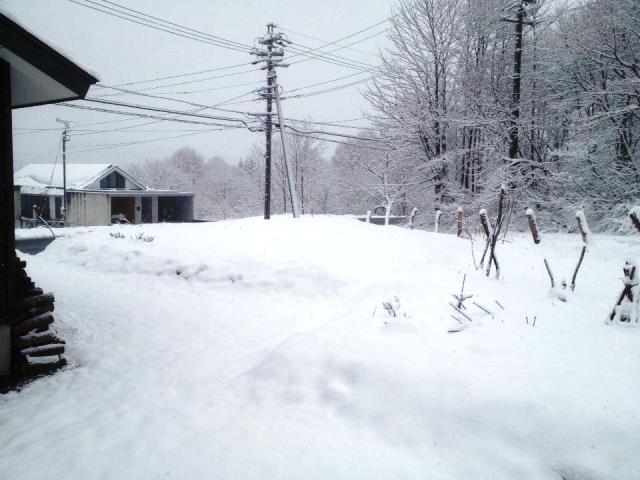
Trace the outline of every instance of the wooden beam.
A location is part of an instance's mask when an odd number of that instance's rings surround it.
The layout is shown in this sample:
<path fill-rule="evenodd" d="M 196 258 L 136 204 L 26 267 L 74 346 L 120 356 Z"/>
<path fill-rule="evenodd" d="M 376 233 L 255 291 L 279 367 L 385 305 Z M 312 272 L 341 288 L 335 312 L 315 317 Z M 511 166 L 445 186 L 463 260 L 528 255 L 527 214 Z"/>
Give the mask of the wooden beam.
<path fill-rule="evenodd" d="M 11 371 L 9 360 L 10 344 L 9 325 L 15 313 L 15 275 L 16 267 L 15 244 L 15 223 L 13 171 L 12 127 L 10 64 L 4 60 L 0 59 L 0 375 L 7 374 Z"/>

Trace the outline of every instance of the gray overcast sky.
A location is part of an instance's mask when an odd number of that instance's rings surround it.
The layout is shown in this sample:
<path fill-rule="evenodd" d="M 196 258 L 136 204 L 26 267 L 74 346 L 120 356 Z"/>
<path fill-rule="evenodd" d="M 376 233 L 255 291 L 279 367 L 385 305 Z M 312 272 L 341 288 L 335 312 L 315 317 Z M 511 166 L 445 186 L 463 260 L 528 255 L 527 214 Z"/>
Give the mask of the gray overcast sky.
<path fill-rule="evenodd" d="M 0 11 L 11 16 L 29 30 L 96 74 L 102 83 L 111 85 L 193 72 L 252 61 L 251 55 L 182 38 L 101 13 L 65 0 L 0 0 Z M 254 39 L 265 31 L 265 24 L 272 21 L 284 28 L 328 41 L 339 39 L 382 21 L 390 15 L 393 0 L 327 0 L 323 1 L 267 0 L 114 0 L 123 5 L 201 31 L 246 44 L 253 44 Z M 165 137 L 190 133 L 202 126 L 163 122 L 134 129 L 111 132 L 77 132 L 72 134 L 69 149 L 69 162 L 98 162 L 123 164 L 166 156 L 182 146 L 194 147 L 206 157 L 220 155 L 230 163 L 235 163 L 248 152 L 253 142 L 263 142 L 264 135 L 240 130 L 208 132 L 171 140 Z M 53 162 L 60 149 L 60 126 L 55 119 L 60 117 L 77 122 L 75 129 L 114 129 L 150 121 L 139 119 L 89 126 L 85 124 L 129 118 L 112 114 L 89 112 L 57 106 L 44 106 L 14 111 L 14 125 L 16 129 L 58 129 L 36 133 L 20 130 L 14 137 L 15 164 Z M 265 80 L 265 72 L 250 66 L 237 69 L 127 87 L 133 89 L 204 78 L 254 68 L 253 72 L 157 90 L 148 93 L 173 92 L 172 97 L 212 105 L 250 91 L 259 85 L 239 85 Z M 325 94 L 283 101 L 283 111 L 288 117 L 328 121 L 356 118 L 369 108 L 359 93 L 363 84 Z M 355 73 L 355 70 L 311 59 L 279 71 L 279 81 L 285 91 Z M 386 36 L 382 33 L 351 47 L 334 53 L 373 65 L 380 63 L 374 55 L 385 46 Z M 178 110 L 194 108 L 182 104 L 129 95 L 108 98 L 139 104 L 159 105 Z M 161 141 L 90 151 L 79 151 L 99 146 L 161 138 Z M 228 107 L 248 111 L 264 111 L 264 102 L 255 101 Z M 342 43 L 349 43 L 384 31 L 390 24 L 384 23 Z M 287 33 L 290 39 L 306 46 L 317 47 L 323 43 L 292 33 Z M 339 82 L 309 89 L 300 93 L 348 83 L 366 77 L 359 75 Z M 217 88 L 222 89 L 190 94 L 178 94 L 174 92 Z M 100 88 L 91 88 L 89 95 L 112 93 Z M 246 96 L 237 100 L 247 100 L 255 97 Z"/>

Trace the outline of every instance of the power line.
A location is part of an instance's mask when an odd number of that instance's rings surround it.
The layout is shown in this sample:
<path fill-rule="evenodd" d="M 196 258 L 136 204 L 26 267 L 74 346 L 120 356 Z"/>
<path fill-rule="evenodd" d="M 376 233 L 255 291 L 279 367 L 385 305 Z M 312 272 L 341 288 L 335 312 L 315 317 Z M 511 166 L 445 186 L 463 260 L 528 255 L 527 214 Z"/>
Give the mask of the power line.
<path fill-rule="evenodd" d="M 186 116 L 210 119 L 224 121 L 229 121 L 241 123 L 250 128 L 246 120 L 238 118 L 208 115 L 195 112 L 187 112 L 144 105 L 135 104 L 131 104 L 124 102 L 119 102 L 88 97 L 82 100 L 85 101 L 128 108 L 132 108 L 157 112 L 173 114 L 177 114 L 182 116 Z M 204 106 L 204 108 L 209 108 L 208 106 Z"/>
<path fill-rule="evenodd" d="M 136 81 L 128 82 L 114 85 L 120 87 L 140 84 L 145 83 L 150 83 L 158 81 L 197 75 L 236 68 L 243 66 L 248 66 L 252 64 L 248 62 L 247 63 L 243 63 L 210 69 L 203 70 L 181 74 L 171 75 L 162 77 L 158 77 L 151 79 Z"/>
<path fill-rule="evenodd" d="M 150 28 L 168 33 L 185 38 L 220 47 L 240 52 L 246 53 L 251 47 L 240 47 L 232 44 L 236 42 L 215 40 L 215 37 L 207 34 L 202 34 L 196 30 L 190 29 L 186 27 L 177 28 L 164 25 L 161 23 L 121 11 L 103 4 L 98 3 L 92 0 L 82 0 L 87 4 L 77 0 L 67 0 L 72 3 L 113 16 L 125 20 Z M 88 4 L 89 2 L 102 8 L 95 7 Z M 163 21 L 165 23 L 170 24 L 173 22 Z M 190 32 L 198 32 L 197 34 Z M 128 10 L 124 7 L 121 8 Z"/>
<path fill-rule="evenodd" d="M 335 78 L 329 80 L 307 85 L 300 87 L 295 88 L 287 91 L 287 93 L 291 93 L 297 91 L 307 89 L 312 87 L 326 84 L 331 83 L 364 74 L 370 72 L 357 72 L 355 73 Z"/>
<path fill-rule="evenodd" d="M 333 45 L 358 35 L 381 25 L 389 21 L 397 15 L 393 15 L 389 17 L 374 24 L 364 28 L 358 31 L 336 40 L 324 45 L 325 46 Z M 285 27 L 281 29 L 286 31 Z"/>
<path fill-rule="evenodd" d="M 135 16 L 129 15 L 125 16 L 119 15 L 103 9 L 94 7 L 76 0 L 67 0 L 72 3 L 100 12 L 122 19 L 144 26 L 185 38 L 220 47 L 227 48 L 238 51 L 245 51 L 235 48 L 231 48 L 228 46 L 192 35 L 187 35 L 183 32 L 171 30 L 164 28 L 160 28 L 151 24 L 141 22 L 128 17 L 136 18 Z M 98 5 L 104 8 L 111 8 L 97 3 L 90 0 L 83 0 Z M 111 9 L 117 12 L 119 10 Z M 158 22 L 150 22 L 154 24 Z"/>
<path fill-rule="evenodd" d="M 342 128 L 357 130 L 376 130 L 368 127 L 349 125 L 341 125 L 337 122 L 330 122 L 307 120 L 295 119 L 289 118 L 285 118 L 285 120 L 293 122 L 300 124 L 304 124 L 319 125 L 335 127 Z"/>
<path fill-rule="evenodd" d="M 143 126 L 160 123 L 164 121 L 170 121 L 173 117 L 167 117 L 160 117 L 162 118 L 151 122 L 145 122 L 140 124 L 132 125 L 110 130 L 113 131 L 122 131 L 127 130 L 141 126 Z M 207 108 L 202 107 L 191 110 L 190 113 L 203 111 Z M 217 105 L 225 104 L 231 100 L 235 99 L 240 97 L 236 97 L 217 104 L 212 107 L 219 106 Z M 118 122 L 127 121 L 131 119 L 122 119 Z"/>
<path fill-rule="evenodd" d="M 165 136 L 151 139 L 127 142 L 89 146 L 86 148 L 71 150 L 71 153 L 76 153 L 99 150 L 115 148 L 134 145 L 154 142 L 199 135 L 210 132 L 227 130 L 227 128 L 213 128 L 194 132 L 166 137 Z"/>
<path fill-rule="evenodd" d="M 145 113 L 110 109 L 65 103 L 61 103 L 56 105 L 59 106 L 69 108 L 115 114 L 134 117 L 143 118 L 155 119 L 163 121 L 168 121 L 191 124 L 215 126 L 220 126 L 236 128 L 245 128 L 241 126 L 219 123 L 205 122 L 187 118 L 181 118 L 187 115 L 192 115 L 191 113 L 187 112 L 180 113 L 172 117 L 170 116 L 162 116 Z M 201 116 L 206 119 L 211 117 Z"/>
<path fill-rule="evenodd" d="M 288 95 L 282 98 L 287 99 L 300 98 L 318 95 L 328 93 L 347 88 L 370 81 L 370 78 L 361 79 L 347 84 L 337 86 L 326 89 L 305 93 L 293 95 Z"/>
<path fill-rule="evenodd" d="M 318 54 L 321 58 L 325 57 L 330 54 L 334 52 L 342 50 L 351 46 L 362 42 L 388 32 L 390 28 L 386 29 L 368 36 L 345 45 L 339 47 L 329 51 Z M 308 56 L 307 53 L 313 53 L 313 50 L 318 50 L 337 42 L 342 40 L 338 40 L 338 41 L 313 49 L 307 51 L 302 55 Z M 359 62 L 370 70 L 375 70 L 381 67 L 375 67 L 365 63 Z M 312 57 L 300 60 L 291 63 L 291 64 L 304 62 L 316 57 Z M 358 68 L 363 69 L 357 65 L 351 65 L 351 68 L 358 69 Z M 343 58 L 342 56 L 337 58 Z"/>
<path fill-rule="evenodd" d="M 245 112 L 234 110 L 218 108 L 220 106 L 242 97 L 255 93 L 255 91 L 246 92 L 240 95 L 231 98 L 222 102 L 212 105 L 207 105 L 180 99 L 176 99 L 159 95 L 155 95 L 121 88 L 113 86 L 113 87 L 104 85 L 105 87 L 126 93 L 156 99 L 167 100 L 192 106 L 199 107 L 203 109 L 210 109 L 246 115 L 251 114 L 250 112 Z M 105 98 L 105 96 L 92 98 L 95 100 Z"/>
<path fill-rule="evenodd" d="M 328 41 L 320 38 L 299 32 L 294 31 L 283 27 L 278 27 L 283 31 L 306 38 L 324 43 L 328 43 Z M 363 54 L 379 58 L 378 54 L 373 53 L 348 47 L 346 48 L 357 53 Z M 380 23 L 376 25 L 377 27 Z"/>
<path fill-rule="evenodd" d="M 333 45 L 335 45 L 345 40 L 347 40 L 356 36 L 379 26 L 391 20 L 392 16 L 374 24 L 364 28 L 358 31 L 328 43 L 311 50 L 318 50 Z M 366 37 L 353 43 L 345 45 L 342 45 L 335 51 L 351 47 L 352 45 L 356 44 L 385 32 L 389 29 L 385 29 L 383 32 L 379 32 L 371 36 Z M 302 44 L 301 47 L 305 48 Z M 327 53 L 332 53 L 330 52 L 324 52 Z"/>
<path fill-rule="evenodd" d="M 119 85 L 114 85 L 98 84 L 97 86 L 101 88 L 119 90 L 121 93 L 113 94 L 106 94 L 97 96 L 97 98 L 105 98 L 118 95 L 129 94 L 148 96 L 152 96 L 142 92 L 164 87 L 160 86 L 137 90 L 122 89 Z M 207 89 L 187 91 L 177 92 L 156 92 L 160 95 L 185 94 L 198 93 L 233 88 L 242 86 L 246 86 L 262 84 L 264 82 L 250 82 L 234 85 L 229 85 Z M 299 87 L 289 91 L 288 93 L 312 87 L 330 83 L 344 79 L 367 73 L 370 73 L 367 71 L 363 71 L 339 77 L 325 81 Z M 169 99 L 168 97 L 155 97 Z M 182 82 L 179 84 L 171 84 L 174 85 L 179 85 L 184 83 Z M 192 82 L 202 81 L 200 80 L 196 80 Z M 173 100 L 178 101 L 178 99 L 170 99 Z M 219 77 L 210 77 L 213 78 L 221 78 Z M 193 83 L 191 82 L 183 82 L 186 83 Z M 251 70 L 252 72 L 258 70 Z"/>
<path fill-rule="evenodd" d="M 151 118 L 184 123 L 195 124 L 235 129 L 244 128 L 243 126 L 217 123 L 211 122 L 204 122 L 200 120 L 187 119 L 183 118 L 167 118 L 145 113 L 116 110 L 93 107 L 64 103 L 60 104 L 60 106 L 72 108 L 124 115 L 128 115 L 145 118 Z M 308 135 L 317 134 L 321 135 L 332 136 L 365 141 L 379 141 L 379 139 L 358 136 L 318 130 L 302 130 L 285 124 L 284 127 L 291 130 L 296 133 Z M 204 115 L 194 114 L 187 112 L 178 112 L 183 116 L 194 116 L 205 119 L 220 120 L 220 117 Z M 126 104 L 131 108 L 138 108 L 140 107 Z M 152 109 L 155 111 L 166 111 L 159 109 Z M 149 108 L 145 106 L 140 106 L 143 108 Z M 169 111 L 173 113 L 176 111 Z"/>
<path fill-rule="evenodd" d="M 337 65 L 358 69 L 364 71 L 363 67 L 373 69 L 371 65 L 335 55 L 330 55 L 332 52 L 346 48 L 387 31 L 378 32 L 374 34 L 346 45 L 341 45 L 336 49 L 329 52 L 320 52 L 320 50 L 327 47 L 360 34 L 388 21 L 387 19 L 371 26 L 337 40 L 315 48 L 300 45 L 304 50 L 295 47 L 291 50 L 299 52 L 289 58 L 294 58 L 301 55 L 308 57 L 295 63 L 300 63 L 309 59 L 321 59 Z M 198 34 L 219 41 L 224 41 L 231 45 L 239 46 L 245 48 L 243 44 L 212 35 L 196 30 L 143 13 L 106 0 L 101 1 L 116 6 L 122 10 L 131 11 L 145 16 Z M 163 79 L 178 78 L 219 70 L 236 68 L 247 64 L 237 64 L 224 67 L 185 74 L 168 76 L 135 82 L 129 82 L 115 86 L 124 86 L 157 81 Z M 247 73 L 252 73 L 253 69 L 223 75 L 150 87 L 140 90 L 143 91 L 152 90 L 188 84 Z M 127 15 L 132 15 L 101 4 L 98 4 L 92 0 L 83 0 Z M 198 93 L 197 91 L 174 93 L 178 94 Z M 104 95 L 107 96 L 118 96 L 122 93 Z M 210 91 L 216 88 L 202 90 L 200 91 Z M 89 8 L 94 8 L 87 5 L 83 5 Z M 141 17 L 133 15 L 136 19 Z M 78 1 L 70 0 L 76 3 Z"/>
<path fill-rule="evenodd" d="M 367 31 L 377 27 L 389 21 L 394 16 L 392 16 L 375 24 L 348 35 L 331 42 L 326 43 L 318 47 L 312 48 L 299 44 L 299 46 L 306 49 L 306 52 L 295 55 L 289 59 L 302 55 L 312 53 L 323 49 L 329 46 L 338 44 L 343 41 L 356 36 Z M 345 45 L 341 45 L 337 48 L 328 52 L 323 52 L 322 54 L 325 58 L 330 54 L 336 51 L 342 50 L 384 33 L 390 30 L 390 28 L 386 29 Z M 367 67 L 372 68 L 372 66 L 363 62 L 360 62 L 333 55 L 343 61 L 351 62 L 351 68 L 359 68 L 354 63 L 356 62 Z M 301 63 L 308 60 L 306 59 L 292 63 Z"/>
<path fill-rule="evenodd" d="M 151 15 L 132 9 L 108 0 L 102 0 L 102 4 L 92 0 L 80 0 L 102 8 L 97 8 L 75 0 L 68 0 L 73 3 L 129 21 L 160 30 L 207 43 L 211 43 L 238 51 L 246 51 L 249 47 L 241 43 L 194 29 Z M 298 53 L 290 58 L 302 55 L 309 58 L 294 63 L 299 63 L 308 59 L 319 59 L 341 66 L 363 70 L 363 68 L 373 68 L 369 64 L 330 54 L 335 51 L 343 49 L 385 32 L 389 29 L 374 34 L 346 45 L 342 45 L 329 52 L 319 52 L 324 48 L 360 34 L 384 23 L 390 19 L 386 19 L 382 21 L 339 39 L 316 48 L 312 48 L 301 45 L 303 51 L 295 47 L 291 50 Z M 191 74 L 175 75 L 136 82 L 130 82 L 120 85 L 123 86 L 156 81 L 160 79 L 177 78 L 212 71 L 238 67 L 245 64 L 240 64 L 216 69 L 211 69 Z M 250 72 L 249 70 L 221 76 L 153 87 L 148 88 L 151 89 L 163 88 L 228 76 L 232 76 Z M 142 23 L 132 19 L 137 19 L 147 23 Z M 105 4 L 113 5 L 118 8 L 111 7 Z"/>
<path fill-rule="evenodd" d="M 183 91 L 157 92 L 160 95 L 184 95 L 189 94 L 206 92 L 236 88 L 247 86 L 251 86 L 258 85 L 263 83 L 263 81 L 258 81 L 256 82 L 250 82 L 231 85 L 228 85 L 197 90 Z"/>
<path fill-rule="evenodd" d="M 139 90 L 136 90 L 136 92 L 144 92 L 149 91 L 156 90 L 169 87 L 185 85 L 189 84 L 198 83 L 204 81 L 230 77 L 241 75 L 248 73 L 254 73 L 259 71 L 255 69 L 250 69 L 248 70 L 244 70 L 237 72 L 198 79 L 181 82 L 167 84 L 149 87 L 143 88 Z M 103 96 L 112 96 L 121 95 L 121 93 L 116 94 L 108 94 Z"/>
<path fill-rule="evenodd" d="M 158 123 L 160 122 L 155 121 L 153 122 L 147 122 L 141 125 L 135 125 L 124 127 L 112 129 L 84 130 L 82 131 L 83 133 L 76 134 L 76 138 L 78 136 L 93 135 L 107 133 L 133 133 L 137 134 L 142 133 L 160 133 L 165 132 L 165 133 L 173 131 L 177 132 L 196 131 L 203 131 L 203 129 L 165 129 L 135 130 L 135 128 L 148 124 Z"/>
<path fill-rule="evenodd" d="M 382 118 L 382 116 L 378 115 L 372 115 L 368 116 L 364 116 L 355 118 L 348 119 L 332 120 L 326 120 L 324 121 L 332 124 L 349 123 L 357 121 L 366 120 L 370 120 L 374 118 Z"/>
<path fill-rule="evenodd" d="M 314 140 L 327 142 L 363 148 L 375 150 L 386 150 L 386 149 L 369 145 L 363 144 L 358 144 L 350 142 L 335 140 L 319 137 L 313 135 L 294 132 L 290 132 L 291 135 L 300 137 L 305 138 L 314 139 Z"/>
<path fill-rule="evenodd" d="M 359 70 L 368 70 L 374 68 L 371 64 L 361 62 L 341 56 L 332 54 L 333 51 L 338 51 L 338 49 L 327 52 L 320 51 L 327 46 L 323 46 L 314 48 L 292 42 L 292 46 L 288 47 L 295 54 L 286 59 L 289 61 L 294 58 L 301 57 L 307 57 L 306 59 L 297 61 L 291 63 L 301 63 L 308 60 L 314 59 L 337 65 Z"/>
<path fill-rule="evenodd" d="M 198 132 L 166 137 L 166 136 L 157 138 L 137 141 L 91 146 L 86 147 L 88 148 L 73 149 L 68 151 L 70 153 L 80 153 L 103 150 L 118 148 L 140 144 L 156 142 L 191 136 L 199 135 L 216 131 L 228 130 L 226 128 L 218 128 L 212 129 L 203 130 Z M 36 157 L 26 157 L 26 159 L 43 158 L 38 156 Z M 24 161 L 24 158 L 20 159 Z"/>
<path fill-rule="evenodd" d="M 285 124 L 284 127 L 293 131 L 300 134 L 305 134 L 309 135 L 314 134 L 326 135 L 358 140 L 378 142 L 380 139 L 366 137 L 362 137 L 353 135 L 343 134 L 333 132 L 329 132 L 321 130 L 314 130 L 304 131 L 294 127 L 290 125 Z"/>
<path fill-rule="evenodd" d="M 208 109 L 217 109 L 219 105 L 227 104 L 233 100 L 237 99 L 252 93 L 254 92 L 249 92 L 228 99 L 210 106 L 197 104 L 176 99 L 169 99 L 182 103 L 186 103 L 190 105 L 194 105 L 199 107 L 189 112 L 180 112 L 177 116 L 186 115 Z M 162 121 L 171 120 L 172 117 L 168 116 L 169 117 L 158 117 L 158 121 L 146 122 L 141 124 L 131 125 L 124 127 L 104 131 L 120 131 L 132 129 L 141 126 L 149 125 L 162 122 Z M 79 125 L 89 126 L 122 122 L 125 121 L 130 121 L 133 119 L 121 119 L 102 122 L 98 122 Z M 17 135 L 40 133 L 45 131 L 60 130 L 58 129 L 32 129 L 32 131 L 28 131 L 17 133 Z M 115 104 L 116 103 L 122 106 L 128 106 L 138 108 L 138 106 L 135 106 L 121 102 L 110 102 Z M 246 114 L 245 112 L 236 111 L 224 109 L 218 109 L 227 112 Z M 146 94 L 141 94 L 141 95 L 154 98 L 167 99 L 166 97 L 155 96 Z M 91 134 L 90 130 L 89 132 L 76 134 L 79 135 Z M 115 87 L 105 87 L 106 88 L 117 88 Z M 76 131 L 82 131 L 80 130 L 73 129 Z"/>
<path fill-rule="evenodd" d="M 145 16 L 183 29 L 210 37 L 230 45 L 235 45 L 241 48 L 248 48 L 248 46 L 236 41 L 231 40 L 218 36 L 213 35 L 172 22 L 126 7 L 116 3 L 109 0 L 101 0 L 104 2 L 118 7 L 124 10 L 131 11 Z"/>

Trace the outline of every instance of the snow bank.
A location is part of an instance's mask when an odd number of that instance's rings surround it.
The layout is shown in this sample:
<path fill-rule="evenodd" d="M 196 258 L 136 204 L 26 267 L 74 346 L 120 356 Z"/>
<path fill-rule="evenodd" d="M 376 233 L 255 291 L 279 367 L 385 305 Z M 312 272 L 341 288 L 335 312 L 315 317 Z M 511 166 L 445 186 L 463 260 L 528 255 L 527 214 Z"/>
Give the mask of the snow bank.
<path fill-rule="evenodd" d="M 305 478 L 439 478 L 536 479 L 633 478 L 640 469 L 640 459 L 633 454 L 640 438 L 639 329 L 603 323 L 620 290 L 620 270 L 627 256 L 640 256 L 640 238 L 599 236 L 581 271 L 581 282 L 565 304 L 549 295 L 548 280 L 538 252 L 549 258 L 558 274 L 570 274 L 582 246 L 578 235 L 548 235 L 544 244 L 536 246 L 523 234 L 497 246 L 504 279 L 497 281 L 473 270 L 469 241 L 449 235 L 373 225 L 338 217 L 275 218 L 268 222 L 256 219 L 189 225 L 154 225 L 74 229 L 39 255 L 27 258 L 30 275 L 57 296 L 56 323 L 68 341 L 68 358 L 75 367 L 0 398 L 0 471 L 9 478 L 218 478 L 222 479 Z M 450 334 L 451 293 L 458 293 L 465 272 L 468 313 L 473 319 L 462 331 Z M 391 300 L 399 315 L 389 316 L 381 304 Z M 155 237 L 151 243 L 134 240 L 139 231 Z M 472 305 L 471 299 L 488 308 L 493 316 Z M 121 231 L 126 239 L 112 238 L 108 233 Z"/>

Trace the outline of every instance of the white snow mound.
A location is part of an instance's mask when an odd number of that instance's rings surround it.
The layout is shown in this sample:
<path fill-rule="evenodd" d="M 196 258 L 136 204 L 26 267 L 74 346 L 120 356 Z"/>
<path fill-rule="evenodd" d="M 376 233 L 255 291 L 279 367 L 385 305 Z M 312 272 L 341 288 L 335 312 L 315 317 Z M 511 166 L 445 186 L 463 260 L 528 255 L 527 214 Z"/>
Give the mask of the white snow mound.
<path fill-rule="evenodd" d="M 268 222 L 256 218 L 207 224 L 173 224 L 69 229 L 38 256 L 26 256 L 30 276 L 56 296 L 55 324 L 67 340 L 67 357 L 75 367 L 29 385 L 21 392 L 0 397 L 0 472 L 8 478 L 171 478 L 262 479 L 267 478 L 602 479 L 634 478 L 640 470 L 640 459 L 634 452 L 640 440 L 640 348 L 640 327 L 604 324 L 622 286 L 619 280 L 626 257 L 640 257 L 640 238 L 600 236 L 585 258 L 573 292 L 564 304 L 551 295 L 542 256 L 548 259 L 558 279 L 571 275 L 583 244 L 579 235 L 549 235 L 537 247 L 525 233 L 499 241 L 496 252 L 504 277 L 497 281 L 474 269 L 470 241 L 451 235 L 372 225 L 341 217 L 274 218 Z M 449 316 L 465 275 L 466 312 L 474 320 L 460 325 Z M 475 257 L 481 255 L 482 240 L 474 241 Z M 135 238 L 141 231 L 151 242 Z M 473 300 L 493 314 L 473 306 Z"/>

